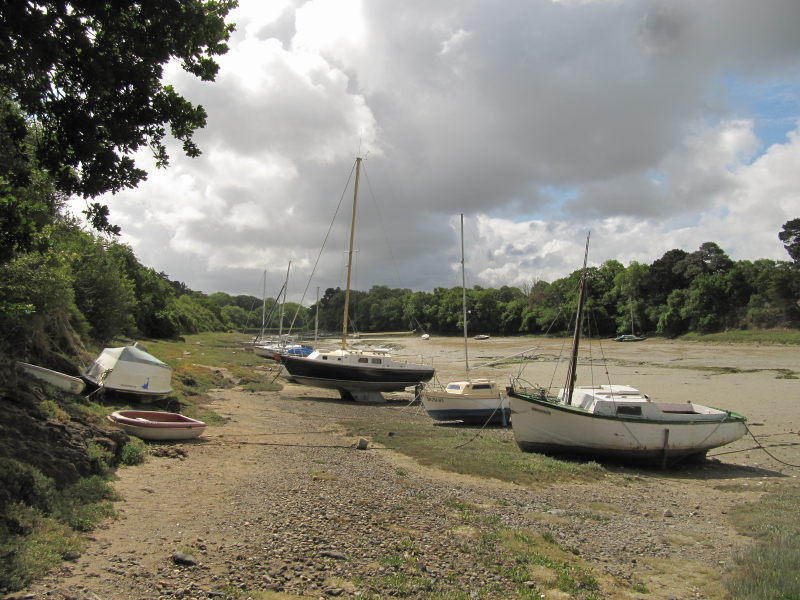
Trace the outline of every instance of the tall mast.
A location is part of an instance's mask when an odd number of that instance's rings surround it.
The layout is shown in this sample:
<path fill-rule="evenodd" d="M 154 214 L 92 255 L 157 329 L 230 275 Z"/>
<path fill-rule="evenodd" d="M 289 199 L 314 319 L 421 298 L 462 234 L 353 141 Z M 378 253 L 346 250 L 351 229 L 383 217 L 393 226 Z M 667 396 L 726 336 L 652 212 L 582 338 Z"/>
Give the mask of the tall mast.
<path fill-rule="evenodd" d="M 462 285 L 462 315 L 464 342 L 465 364 L 465 371 L 468 377 L 469 369 L 468 350 L 467 317 L 466 295 L 465 278 L 465 269 L 464 246 L 463 223 L 463 212 L 460 216 L 461 230 L 461 263 Z"/>
<path fill-rule="evenodd" d="M 279 325 L 279 338 L 282 337 L 283 324 L 284 316 L 284 311 L 286 300 L 286 296 L 287 292 L 289 275 L 291 264 L 291 260 L 290 260 L 287 268 L 287 272 L 286 279 L 284 284 L 283 293 L 283 300 L 281 304 L 280 320 Z"/>
<path fill-rule="evenodd" d="M 316 350 L 318 339 L 319 312 L 319 292 L 320 288 L 317 285 L 316 292 L 316 296 L 315 309 L 316 307 L 315 316 L 314 343 L 314 347 Z"/>
<path fill-rule="evenodd" d="M 266 285 L 267 271 L 265 268 L 263 276 L 262 304 L 262 320 L 260 332 L 258 338 L 260 340 L 264 338 L 265 322 L 265 317 L 266 313 L 265 309 L 266 301 Z"/>
<path fill-rule="evenodd" d="M 343 314 L 343 319 L 342 340 L 341 345 L 343 350 L 346 349 L 347 339 L 349 306 L 352 264 L 357 207 L 358 192 L 360 172 L 360 168 L 362 157 L 356 157 L 356 170 L 351 226 L 348 255 L 347 272 L 345 296 Z"/>
<path fill-rule="evenodd" d="M 590 234 L 587 234 L 584 261 L 579 284 L 579 294 L 572 348 L 572 353 L 568 370 L 565 392 L 564 404 L 571 405 L 577 374 L 577 367 L 578 351 L 582 326 L 583 314 L 583 309 L 585 298 L 588 253 Z"/>

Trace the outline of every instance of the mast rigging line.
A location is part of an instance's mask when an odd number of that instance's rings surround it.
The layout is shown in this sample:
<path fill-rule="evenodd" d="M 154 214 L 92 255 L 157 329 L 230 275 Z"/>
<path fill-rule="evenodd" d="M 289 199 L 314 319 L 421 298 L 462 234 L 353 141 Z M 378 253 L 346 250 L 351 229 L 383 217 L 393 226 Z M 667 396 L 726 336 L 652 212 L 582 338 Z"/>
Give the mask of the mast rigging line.
<path fill-rule="evenodd" d="M 289 332 L 291 333 L 303 302 L 310 286 L 326 244 L 330 235 L 337 216 L 340 210 L 354 173 L 355 169 L 355 163 L 354 163 L 341 194 L 340 198 L 319 251 L 304 291 L 297 309 L 289 327 Z"/>
<path fill-rule="evenodd" d="M 297 308 L 290 324 L 288 334 L 292 331 L 301 308 L 312 282 L 320 261 L 321 257 L 329 238 L 335 222 L 341 208 L 357 167 L 356 163 L 360 162 L 360 174 L 365 181 L 369 192 L 369 196 L 375 208 L 391 261 L 394 266 L 394 274 L 399 288 L 399 282 L 396 277 L 399 270 L 394 252 L 389 242 L 389 238 L 379 206 L 375 199 L 375 195 L 373 191 L 366 167 L 366 155 L 355 161 L 341 194 L 340 199 L 321 246 L 313 267 L 312 271 Z M 353 254 L 357 253 L 357 250 L 352 250 Z M 355 321 L 355 317 L 348 320 Z M 347 260 L 352 261 L 352 256 Z"/>
<path fill-rule="evenodd" d="M 362 175 L 366 183 L 367 188 L 369 192 L 369 197 L 375 209 L 389 254 L 389 256 L 394 267 L 393 273 L 396 287 L 402 287 L 398 278 L 397 275 L 399 271 L 396 258 L 394 254 L 393 249 L 389 243 L 389 238 L 380 209 L 379 205 L 376 200 L 367 171 L 365 167 L 366 155 L 361 165 Z"/>

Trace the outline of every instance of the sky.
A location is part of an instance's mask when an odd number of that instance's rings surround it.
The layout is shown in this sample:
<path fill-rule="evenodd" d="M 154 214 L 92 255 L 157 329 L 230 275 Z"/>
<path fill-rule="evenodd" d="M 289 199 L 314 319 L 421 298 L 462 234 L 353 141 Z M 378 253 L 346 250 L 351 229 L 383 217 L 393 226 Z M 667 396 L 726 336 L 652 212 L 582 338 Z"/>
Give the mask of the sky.
<path fill-rule="evenodd" d="M 198 291 L 262 296 L 265 271 L 267 296 L 277 295 L 291 262 L 288 298 L 308 305 L 315 300 L 316 288 L 344 287 L 347 243 L 353 199 L 353 169 L 356 156 L 364 157 L 359 189 L 352 287 L 364 290 L 376 285 L 422 291 L 461 285 L 459 215 L 463 214 L 467 286 L 499 287 L 560 279 L 581 266 L 586 236 L 591 231 L 590 265 L 611 261 L 650 263 L 675 247 L 691 252 L 707 241 L 716 242 L 733 260 L 790 260 L 777 235 L 786 221 L 800 216 L 800 5 L 797 0 L 313 0 L 242 0 L 227 19 L 237 25 L 215 82 L 202 82 L 170 64 L 164 80 L 208 112 L 208 125 L 194 136 L 204 154 L 191 160 L 173 143 L 170 168 L 158 170 L 146 152 L 135 157 L 150 177 L 136 189 L 101 198 L 141 262 Z"/>

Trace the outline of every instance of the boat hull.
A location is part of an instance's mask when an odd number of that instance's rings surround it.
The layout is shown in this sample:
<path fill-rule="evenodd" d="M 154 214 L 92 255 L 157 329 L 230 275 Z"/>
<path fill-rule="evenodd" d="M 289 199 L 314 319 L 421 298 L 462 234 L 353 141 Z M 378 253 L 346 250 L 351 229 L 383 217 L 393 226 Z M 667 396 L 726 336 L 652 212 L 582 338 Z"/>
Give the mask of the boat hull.
<path fill-rule="evenodd" d="M 195 438 L 202 434 L 206 427 L 206 423 L 175 413 L 152 411 L 117 411 L 106 417 L 109 422 L 129 434 L 150 441 L 183 440 Z"/>
<path fill-rule="evenodd" d="M 372 391 L 381 392 L 400 391 L 431 379 L 435 369 L 426 367 L 414 368 L 401 368 L 360 366 L 325 362 L 304 357 L 284 355 L 281 360 L 293 382 L 316 387 L 348 391 Z"/>
<path fill-rule="evenodd" d="M 427 391 L 422 393 L 421 400 L 428 415 L 436 421 L 462 421 L 466 423 L 507 425 L 510 420 L 510 412 L 507 398 L 503 396 L 497 396 L 480 398 L 464 396 L 443 391 Z"/>
<path fill-rule="evenodd" d="M 676 415 L 674 419 L 653 421 L 631 418 L 610 417 L 592 414 L 575 407 L 561 405 L 518 395 L 510 391 L 511 422 L 517 444 L 522 451 L 561 455 L 565 454 L 587 457 L 601 457 L 652 462 L 694 456 L 704 456 L 707 451 L 740 439 L 746 432 L 745 418 L 731 413 L 719 419 L 695 418 L 690 415 Z"/>
<path fill-rule="evenodd" d="M 106 348 L 87 368 L 82 374 L 83 379 L 91 385 L 116 393 L 155 398 L 167 396 L 172 393 L 171 379 L 172 371 L 171 367 L 144 351 L 135 344 L 131 346 L 114 348 Z"/>
<path fill-rule="evenodd" d="M 17 367 L 33 377 L 54 386 L 59 389 L 75 394 L 80 394 L 85 388 L 85 382 L 79 378 L 31 364 L 22 362 L 17 362 Z"/>

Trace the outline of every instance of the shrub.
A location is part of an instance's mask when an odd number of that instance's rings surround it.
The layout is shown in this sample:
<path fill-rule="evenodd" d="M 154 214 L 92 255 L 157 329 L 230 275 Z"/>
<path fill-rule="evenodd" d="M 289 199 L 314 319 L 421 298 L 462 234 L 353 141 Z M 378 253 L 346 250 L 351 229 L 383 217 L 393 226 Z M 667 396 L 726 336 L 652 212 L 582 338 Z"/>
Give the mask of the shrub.
<path fill-rule="evenodd" d="M 92 530 L 98 521 L 115 516 L 115 512 L 111 501 L 119 498 L 116 493 L 105 478 L 99 475 L 94 475 L 80 480 L 63 491 L 57 512 L 60 520 L 68 524 L 72 529 L 84 532 Z"/>
<path fill-rule="evenodd" d="M 141 464 L 144 462 L 146 454 L 146 446 L 144 442 L 137 438 L 133 438 L 122 447 L 120 462 L 124 465 L 131 466 Z"/>
<path fill-rule="evenodd" d="M 113 455 L 107 450 L 95 442 L 89 441 L 87 445 L 87 450 L 91 464 L 93 473 L 103 475 L 107 473 L 110 469 L 110 462 L 113 458 Z"/>
<path fill-rule="evenodd" d="M 81 550 L 82 541 L 65 525 L 42 515 L 38 510 L 17 504 L 9 514 L 15 521 L 21 523 L 27 535 L 1 535 L 6 533 L 0 524 L 0 594 L 16 590 L 28 585 L 58 564 L 67 553 Z"/>
<path fill-rule="evenodd" d="M 50 399 L 42 401 L 39 405 L 40 411 L 47 419 L 60 422 L 61 423 L 66 423 L 70 421 L 70 416 L 53 400 Z"/>
<path fill-rule="evenodd" d="M 10 458 L 0 457 L 0 517 L 4 518 L 7 510 L 12 504 L 20 503 L 40 510 L 46 513 L 52 511 L 56 497 L 56 493 L 53 481 L 31 466 Z"/>

